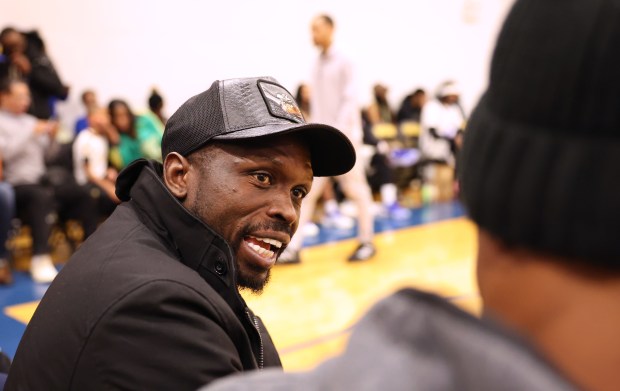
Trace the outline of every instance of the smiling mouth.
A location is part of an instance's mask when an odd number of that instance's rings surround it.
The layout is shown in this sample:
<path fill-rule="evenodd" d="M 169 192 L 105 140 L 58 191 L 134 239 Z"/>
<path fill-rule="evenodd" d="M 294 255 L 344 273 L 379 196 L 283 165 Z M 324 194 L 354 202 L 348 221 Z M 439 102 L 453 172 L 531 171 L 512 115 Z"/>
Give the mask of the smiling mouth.
<path fill-rule="evenodd" d="M 251 249 L 258 255 L 263 258 L 268 259 L 272 259 L 282 246 L 282 242 L 271 238 L 266 238 L 250 236 L 246 236 L 244 240 L 249 247 Z"/>

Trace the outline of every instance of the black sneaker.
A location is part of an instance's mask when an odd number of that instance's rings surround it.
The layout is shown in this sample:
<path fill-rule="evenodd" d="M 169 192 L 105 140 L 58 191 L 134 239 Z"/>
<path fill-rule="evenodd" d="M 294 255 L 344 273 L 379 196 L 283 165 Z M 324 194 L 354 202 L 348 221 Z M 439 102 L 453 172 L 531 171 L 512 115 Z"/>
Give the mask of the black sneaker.
<path fill-rule="evenodd" d="M 349 262 L 365 261 L 371 258 L 376 254 L 376 250 L 375 246 L 371 243 L 365 242 L 367 243 L 361 243 L 353 253 L 348 259 Z"/>
<path fill-rule="evenodd" d="M 299 251 L 294 250 L 290 249 L 285 249 L 280 255 L 276 261 L 277 264 L 297 264 L 301 262 Z"/>

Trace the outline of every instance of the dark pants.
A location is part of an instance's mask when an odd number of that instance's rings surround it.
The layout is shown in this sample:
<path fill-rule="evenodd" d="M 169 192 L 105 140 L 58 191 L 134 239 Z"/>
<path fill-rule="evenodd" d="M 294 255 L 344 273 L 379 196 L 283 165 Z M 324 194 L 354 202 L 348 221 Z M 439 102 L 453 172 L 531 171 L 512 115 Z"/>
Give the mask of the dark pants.
<path fill-rule="evenodd" d="M 33 254 L 37 255 L 49 253 L 50 249 L 48 241 L 53 226 L 58 220 L 59 215 L 63 220 L 70 219 L 79 220 L 83 226 L 85 238 L 94 232 L 97 226 L 98 216 L 96 203 L 85 188 L 72 183 L 57 186 L 43 185 L 38 184 L 18 185 L 14 187 L 16 202 L 17 215 L 23 222 L 31 227 L 33 243 Z"/>
<path fill-rule="evenodd" d="M 367 175 L 368 182 L 373 192 L 377 192 L 380 191 L 381 186 L 387 184 L 391 183 L 395 183 L 395 178 L 393 170 L 389 163 L 387 158 L 385 155 L 376 153 L 372 156 L 370 164 L 370 169 Z"/>
<path fill-rule="evenodd" d="M 92 183 L 87 183 L 85 186 L 90 195 L 90 196 L 94 198 L 97 206 L 98 207 L 99 217 L 105 219 L 110 216 L 115 209 L 117 205 L 113 200 L 109 198 L 107 194 L 103 189 L 96 185 Z"/>
<path fill-rule="evenodd" d="M 8 238 L 8 234 L 10 229 L 11 219 L 13 218 L 15 205 L 15 201 L 13 189 L 11 185 L 5 182 L 0 182 L 0 259 L 6 259 L 7 255 L 6 242 Z"/>

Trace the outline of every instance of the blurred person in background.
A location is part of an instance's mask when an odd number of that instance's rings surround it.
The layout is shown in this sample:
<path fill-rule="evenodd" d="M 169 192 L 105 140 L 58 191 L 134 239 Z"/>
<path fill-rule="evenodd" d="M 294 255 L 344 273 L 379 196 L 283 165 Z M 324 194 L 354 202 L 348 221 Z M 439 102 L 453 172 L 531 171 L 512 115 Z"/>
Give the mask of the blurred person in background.
<path fill-rule="evenodd" d="M 295 99 L 300 109 L 302 114 L 307 122 L 311 121 L 310 116 L 311 111 L 310 102 L 311 93 L 310 88 L 308 84 L 303 83 L 298 86 L 296 93 Z"/>
<path fill-rule="evenodd" d="M 576 391 L 617 391 L 620 383 L 620 245 L 620 183 L 616 169 L 620 166 L 620 51 L 609 49 L 620 43 L 620 4 L 615 0 L 516 0 L 499 35 L 492 60 L 488 87 L 468 123 L 459 160 L 462 198 L 468 214 L 477 226 L 477 281 L 483 304 L 482 319 L 475 318 L 439 296 L 406 289 L 377 304 L 353 330 L 346 352 L 311 372 L 291 374 L 269 371 L 225 381 L 209 391 L 263 390 L 355 390 Z"/>
<path fill-rule="evenodd" d="M 54 66 L 46 52 L 45 44 L 39 34 L 35 31 L 24 33 L 18 31 L 12 27 L 6 27 L 0 33 L 0 43 L 4 55 L 9 59 L 9 76 L 13 78 L 20 78 L 26 80 L 32 94 L 32 103 L 28 112 L 40 119 L 50 119 L 55 113 L 55 100 L 66 100 L 70 88 L 62 82 Z"/>
<path fill-rule="evenodd" d="M 126 101 L 118 99 L 114 99 L 108 104 L 108 109 L 112 124 L 117 130 L 120 136 L 117 144 L 112 145 L 110 159 L 113 165 L 117 170 L 121 170 L 133 161 L 142 158 L 153 159 L 158 161 L 162 161 L 161 152 L 161 144 L 162 134 L 154 123 L 148 117 L 135 115 Z"/>
<path fill-rule="evenodd" d="M 100 216 L 107 217 L 112 213 L 116 205 L 120 202 L 115 193 L 115 185 L 118 172 L 108 164 L 109 158 L 109 144 L 118 144 L 119 134 L 111 124 L 107 110 L 100 108 L 91 111 L 88 116 L 88 122 L 89 126 L 76 137 L 73 144 L 74 173 L 77 184 L 88 187 L 89 193 L 98 201 Z"/>
<path fill-rule="evenodd" d="M 437 92 L 436 99 L 429 101 L 422 110 L 421 119 L 422 130 L 420 138 L 420 148 L 423 156 L 427 159 L 447 164 L 453 168 L 455 164 L 455 156 L 459 146 L 465 122 L 465 117 L 462 109 L 459 103 L 460 89 L 456 83 L 452 81 L 446 81 L 440 85 Z"/>
<path fill-rule="evenodd" d="M 148 105 L 151 112 L 155 114 L 164 126 L 167 121 L 167 118 L 163 111 L 164 105 L 164 100 L 162 96 L 156 88 L 153 88 L 149 96 L 148 101 Z"/>
<path fill-rule="evenodd" d="M 56 184 L 48 181 L 44 159 L 44 154 L 56 132 L 58 126 L 56 122 L 38 119 L 26 113 L 30 104 L 30 95 L 28 87 L 22 80 L 6 80 L 0 88 L 0 153 L 4 160 L 4 179 L 14 187 L 17 216 L 30 226 L 33 242 L 33 255 L 30 267 L 31 275 L 36 282 L 51 282 L 57 273 L 52 262 L 48 240 L 53 226 L 57 219 L 59 209 L 66 216 L 80 220 L 84 230 L 84 236 L 88 237 L 96 228 L 97 222 L 96 209 L 90 196 L 78 186 L 67 183 Z"/>
<path fill-rule="evenodd" d="M 360 109 L 357 99 L 353 69 L 353 65 L 346 57 L 333 47 L 334 22 L 329 15 L 319 15 L 312 20 L 311 29 L 313 42 L 320 52 L 314 66 L 310 81 L 312 121 L 328 124 L 342 130 L 357 149 L 361 148 L 363 135 L 360 116 Z M 353 201 L 357 207 L 358 223 L 358 246 L 347 259 L 352 262 L 368 260 L 375 255 L 376 249 L 373 243 L 374 231 L 373 200 L 366 178 L 363 164 L 359 159 L 354 168 L 346 174 L 336 177 L 345 196 Z M 330 184 L 330 178 L 316 178 L 312 189 L 303 203 L 300 220 L 302 226 L 312 218 L 318 199 L 322 196 L 324 187 Z M 279 263 L 300 263 L 299 253 L 303 243 L 303 235 L 298 234 L 293 239 L 289 246 L 279 259 Z"/>
<path fill-rule="evenodd" d="M 368 106 L 367 111 L 368 119 L 371 124 L 382 123 L 396 123 L 394 113 L 390 107 L 387 96 L 389 90 L 384 84 L 375 84 L 373 87 L 373 102 Z"/>
<path fill-rule="evenodd" d="M 157 89 L 153 88 L 150 95 L 149 94 L 148 103 L 149 109 L 145 115 L 150 118 L 153 123 L 157 126 L 158 130 L 163 134 L 165 126 L 167 119 L 163 111 L 164 105 L 164 100 L 163 98 Z"/>
<path fill-rule="evenodd" d="M 421 130 L 419 140 L 419 148 L 424 164 L 421 170 L 424 183 L 422 190 L 423 198 L 428 201 L 447 201 L 453 199 L 458 190 L 458 183 L 455 179 L 456 165 L 456 158 L 462 142 L 463 130 L 466 123 L 465 115 L 459 102 L 460 92 L 459 86 L 454 81 L 446 81 L 440 85 L 437 91 L 436 98 L 425 104 L 422 111 L 421 122 Z"/>
<path fill-rule="evenodd" d="M 95 91 L 88 89 L 83 92 L 81 96 L 81 101 L 83 105 L 85 110 L 85 114 L 77 119 L 75 125 L 75 136 L 79 135 L 78 134 L 89 126 L 88 121 L 88 117 L 90 113 L 99 108 L 97 97 Z"/>
<path fill-rule="evenodd" d="M 322 205 L 323 216 L 320 220 L 322 227 L 344 230 L 348 230 L 354 227 L 355 223 L 354 219 L 342 213 L 340 207 L 336 193 L 334 181 L 330 179 L 328 184 L 324 186 L 323 193 L 320 198 Z M 311 102 L 311 91 L 308 84 L 300 84 L 297 89 L 296 96 L 296 101 L 304 117 L 307 122 L 312 122 L 310 100 Z M 313 221 L 309 221 L 304 225 L 303 236 L 314 236 L 318 234 L 320 229 Z M 291 262 L 283 261 L 280 263 L 298 263 L 299 258 L 295 257 Z"/>
<path fill-rule="evenodd" d="M 390 162 L 390 154 L 392 150 L 402 149 L 403 145 L 398 134 L 395 115 L 391 109 L 387 98 L 388 88 L 381 84 L 376 84 L 373 88 L 373 101 L 362 114 L 362 124 L 364 132 L 363 143 L 374 147 L 367 171 L 368 181 L 373 191 L 380 194 L 383 214 L 391 218 L 400 219 L 407 219 L 410 215 L 410 211 L 399 204 L 398 197 L 398 188 L 396 184 L 396 178 L 395 171 Z M 391 139 L 382 139 L 377 137 L 373 131 L 376 126 L 388 126 L 393 128 L 395 137 Z"/>
<path fill-rule="evenodd" d="M 416 89 L 414 92 L 406 96 L 403 100 L 397 114 L 397 121 L 399 124 L 405 121 L 421 122 L 421 117 L 422 109 L 426 102 L 427 98 L 425 90 L 421 89 Z"/>
<path fill-rule="evenodd" d="M 11 219 L 13 218 L 15 205 L 15 198 L 12 186 L 4 180 L 3 169 L 3 162 L 2 155 L 0 152 L 0 285 L 9 284 L 12 282 L 11 270 L 8 257 L 8 250 L 6 245 L 11 227 Z"/>

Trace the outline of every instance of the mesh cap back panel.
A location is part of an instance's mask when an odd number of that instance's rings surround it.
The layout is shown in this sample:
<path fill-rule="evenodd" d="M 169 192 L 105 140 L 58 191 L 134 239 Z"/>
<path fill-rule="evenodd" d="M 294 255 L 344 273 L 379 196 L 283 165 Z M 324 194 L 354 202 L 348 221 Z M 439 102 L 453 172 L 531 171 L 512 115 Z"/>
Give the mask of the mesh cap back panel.
<path fill-rule="evenodd" d="M 171 152 L 177 152 L 185 156 L 198 149 L 213 137 L 225 132 L 224 120 L 220 103 L 219 81 L 215 81 L 208 90 L 191 98 L 186 102 L 171 116 L 166 125 L 166 129 L 162 141 L 162 156 L 164 157 Z"/>

